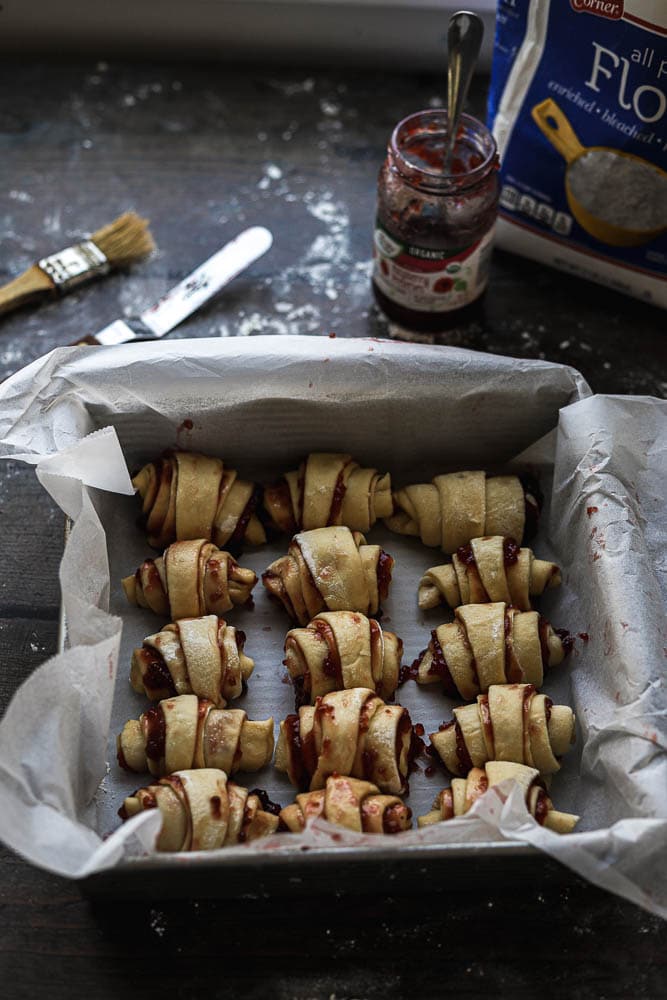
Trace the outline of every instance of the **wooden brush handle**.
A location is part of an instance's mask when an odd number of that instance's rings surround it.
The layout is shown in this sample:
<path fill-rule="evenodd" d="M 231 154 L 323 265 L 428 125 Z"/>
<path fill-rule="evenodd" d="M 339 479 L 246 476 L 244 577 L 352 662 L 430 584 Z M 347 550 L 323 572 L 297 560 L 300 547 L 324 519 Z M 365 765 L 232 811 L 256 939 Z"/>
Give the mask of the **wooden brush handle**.
<path fill-rule="evenodd" d="M 51 279 L 36 263 L 19 276 L 0 288 L 0 315 L 7 313 L 46 296 L 55 294 L 55 287 Z"/>

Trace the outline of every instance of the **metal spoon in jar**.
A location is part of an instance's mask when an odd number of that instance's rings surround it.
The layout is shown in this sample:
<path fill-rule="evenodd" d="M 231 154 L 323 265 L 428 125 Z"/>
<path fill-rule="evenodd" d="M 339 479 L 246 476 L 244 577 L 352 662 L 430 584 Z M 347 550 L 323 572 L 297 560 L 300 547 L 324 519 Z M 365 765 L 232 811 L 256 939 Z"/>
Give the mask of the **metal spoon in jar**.
<path fill-rule="evenodd" d="M 484 31 L 482 20 L 474 13 L 467 11 L 460 11 L 453 14 L 449 21 L 447 43 L 448 41 L 448 136 L 443 165 L 443 172 L 448 174 L 451 159 L 456 142 L 459 121 L 479 55 Z"/>

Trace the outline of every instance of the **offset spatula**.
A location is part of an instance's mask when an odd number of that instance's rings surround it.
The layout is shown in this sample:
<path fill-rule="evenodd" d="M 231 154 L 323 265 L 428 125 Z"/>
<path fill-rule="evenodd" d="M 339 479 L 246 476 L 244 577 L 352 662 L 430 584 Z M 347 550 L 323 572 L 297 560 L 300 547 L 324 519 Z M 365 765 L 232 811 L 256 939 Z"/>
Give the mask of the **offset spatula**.
<path fill-rule="evenodd" d="M 118 319 L 93 335 L 86 336 L 74 342 L 72 346 L 89 345 L 110 346 L 139 340 L 143 341 L 161 338 L 193 313 L 247 267 L 269 250 L 273 241 L 272 233 L 264 227 L 253 227 L 246 230 L 212 256 L 176 286 L 170 290 L 157 302 L 135 318 Z"/>

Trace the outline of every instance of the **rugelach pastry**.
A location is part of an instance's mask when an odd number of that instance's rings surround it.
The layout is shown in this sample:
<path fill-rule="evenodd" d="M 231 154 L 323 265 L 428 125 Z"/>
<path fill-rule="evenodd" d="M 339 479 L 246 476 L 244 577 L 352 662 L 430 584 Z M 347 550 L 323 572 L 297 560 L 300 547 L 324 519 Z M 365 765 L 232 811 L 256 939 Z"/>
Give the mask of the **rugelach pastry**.
<path fill-rule="evenodd" d="M 332 691 L 359 687 L 372 689 L 383 699 L 391 699 L 398 685 L 403 643 L 394 633 L 383 630 L 378 622 L 358 612 L 348 611 L 321 612 L 304 628 L 296 628 L 289 631 L 286 638 L 284 663 L 288 670 L 296 691 L 298 705 L 315 702 L 316 698 Z"/>
<path fill-rule="evenodd" d="M 511 761 L 533 767 L 543 774 L 553 774 L 560 769 L 559 758 L 567 752 L 575 740 L 575 718 L 571 709 L 563 705 L 553 705 L 549 698 L 536 692 L 535 686 L 528 684 L 491 685 L 487 694 L 478 695 L 475 703 L 453 709 L 454 719 L 430 735 L 431 743 L 450 772 L 463 777 L 474 767 L 481 767 L 489 760 Z"/>
<path fill-rule="evenodd" d="M 440 792 L 434 802 L 432 811 L 418 818 L 418 826 L 421 828 L 465 814 L 479 797 L 492 787 L 511 777 L 524 788 L 528 810 L 538 823 L 559 834 L 571 832 L 578 821 L 578 816 L 556 811 L 541 781 L 538 770 L 520 764 L 505 762 L 489 761 L 484 769 L 473 768 L 465 778 L 454 778 L 450 787 Z"/>
<path fill-rule="evenodd" d="M 392 530 L 402 534 L 419 536 L 423 544 L 441 548 L 445 553 L 452 554 L 472 539 L 483 536 L 498 535 L 511 537 L 521 544 L 526 526 L 534 529 L 539 513 L 538 500 L 531 492 L 527 492 L 518 477 L 513 475 L 489 477 L 482 471 L 469 471 L 436 476 L 430 484 L 409 485 L 393 493 L 394 513 L 385 519 L 385 524 Z"/>
<path fill-rule="evenodd" d="M 454 553 L 451 564 L 439 565 L 426 570 L 420 581 L 418 593 L 419 608 L 426 611 L 443 603 L 455 608 L 463 604 L 477 604 L 503 601 L 522 611 L 531 610 L 531 596 L 539 596 L 548 588 L 559 586 L 561 582 L 560 569 L 556 564 L 535 558 L 531 548 L 521 548 L 510 538 L 499 536 L 490 536 L 473 539 Z"/>
<path fill-rule="evenodd" d="M 357 688 L 351 690 L 334 692 L 317 699 L 315 705 L 301 707 L 297 714 L 290 715 L 281 723 L 275 759 L 276 769 L 287 773 L 292 784 L 303 791 L 323 788 L 329 776 L 335 774 L 352 776 L 372 782 L 383 792 L 402 794 L 408 790 L 408 777 L 414 757 L 422 750 L 422 742 L 415 736 L 408 711 L 399 705 L 386 705 L 372 690 Z"/>
<path fill-rule="evenodd" d="M 348 454 L 322 453 L 311 453 L 298 469 L 287 473 L 278 484 L 264 488 L 264 507 L 274 524 L 281 530 L 291 535 L 298 531 L 343 524 L 353 530 L 364 532 L 369 531 L 378 518 L 389 516 L 393 509 L 389 474 L 381 475 L 374 469 L 361 468 Z"/>
<path fill-rule="evenodd" d="M 223 614 L 235 606 L 248 603 L 257 578 L 252 570 L 242 568 L 231 555 L 203 539 L 172 543 L 160 557 L 146 559 L 134 574 L 123 579 L 122 583 L 127 599 L 131 604 L 150 609 L 163 617 L 173 620 Z"/>
<path fill-rule="evenodd" d="M 544 668 L 560 664 L 571 648 L 573 638 L 563 630 L 555 631 L 547 620 L 535 611 L 519 612 L 502 602 L 492 604 L 465 605 L 455 609 L 455 621 L 438 626 L 431 634 L 431 641 L 416 661 L 416 681 L 421 684 L 442 683 L 446 693 L 470 702 L 495 684 L 526 683 L 541 687 Z"/>
<path fill-rule="evenodd" d="M 220 459 L 192 452 L 174 451 L 144 466 L 134 477 L 132 481 L 142 500 L 142 513 L 145 520 L 149 544 L 161 550 L 174 541 L 204 539 L 221 548 L 237 550 L 244 542 L 254 545 L 265 543 L 266 536 L 261 523 L 255 513 L 261 491 L 255 484 L 238 479 L 236 471 L 225 467 Z"/>
<path fill-rule="evenodd" d="M 367 615 L 376 615 L 388 594 L 394 560 L 380 546 L 367 544 L 363 535 L 343 526 L 322 528 L 296 534 L 290 543 L 287 555 L 273 562 L 262 575 L 262 581 L 269 594 L 281 603 L 292 619 L 305 626 L 321 611 L 357 611 Z"/>
<path fill-rule="evenodd" d="M 320 817 L 331 823 L 355 832 L 393 834 L 411 828 L 412 811 L 397 796 L 381 794 L 376 786 L 370 782 L 344 776 L 332 775 L 327 779 L 324 789 L 298 794 L 294 803 L 283 808 L 280 813 L 280 826 L 292 832 L 302 832 L 308 820 Z"/>
<path fill-rule="evenodd" d="M 277 812 L 266 811 L 270 805 L 264 794 L 250 793 L 246 789 L 227 780 L 226 772 L 213 768 L 198 770 L 185 770 L 163 777 L 156 783 L 139 789 L 125 800 L 119 812 L 121 819 L 125 821 L 145 810 L 159 808 L 162 818 L 162 827 L 156 842 L 156 850 L 167 852 L 211 850 L 250 842 L 277 832 L 279 821 Z"/>
<path fill-rule="evenodd" d="M 212 702 L 194 695 L 186 694 L 163 700 L 142 714 L 138 720 L 128 720 L 117 740 L 117 756 L 119 765 L 124 769 L 141 773 L 147 771 L 156 776 L 194 768 L 218 768 L 229 774 L 239 771 L 258 771 L 272 760 L 274 745 L 273 718 L 252 722 L 242 710 L 216 708 Z"/>
<path fill-rule="evenodd" d="M 159 632 L 145 637 L 142 647 L 134 650 L 131 663 L 130 682 L 135 691 L 146 694 L 149 699 L 156 700 L 182 694 L 194 694 L 209 700 L 219 707 L 225 707 L 228 701 L 240 697 L 254 668 L 254 661 L 244 653 L 245 634 L 214 614 L 197 618 L 186 618 L 167 625 Z"/>

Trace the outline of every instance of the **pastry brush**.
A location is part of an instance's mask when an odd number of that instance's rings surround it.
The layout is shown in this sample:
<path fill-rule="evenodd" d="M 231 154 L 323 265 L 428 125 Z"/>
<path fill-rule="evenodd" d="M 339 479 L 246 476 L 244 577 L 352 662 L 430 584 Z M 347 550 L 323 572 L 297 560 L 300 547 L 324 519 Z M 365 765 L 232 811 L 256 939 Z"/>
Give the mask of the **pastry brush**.
<path fill-rule="evenodd" d="M 90 238 L 42 259 L 0 289 L 0 314 L 6 313 L 24 305 L 46 298 L 65 294 L 73 288 L 94 278 L 105 275 L 113 269 L 124 267 L 149 254 L 155 247 L 147 222 L 133 212 L 127 212 L 94 233 Z"/>

